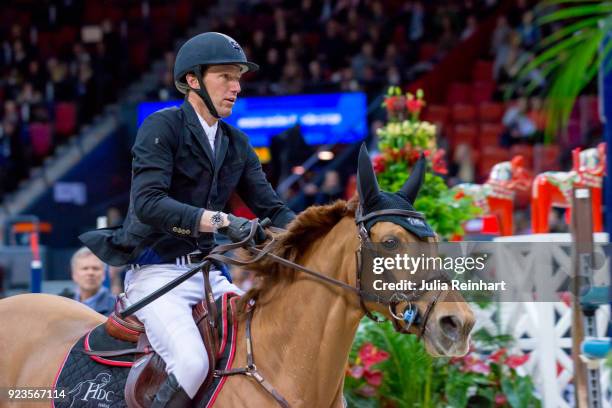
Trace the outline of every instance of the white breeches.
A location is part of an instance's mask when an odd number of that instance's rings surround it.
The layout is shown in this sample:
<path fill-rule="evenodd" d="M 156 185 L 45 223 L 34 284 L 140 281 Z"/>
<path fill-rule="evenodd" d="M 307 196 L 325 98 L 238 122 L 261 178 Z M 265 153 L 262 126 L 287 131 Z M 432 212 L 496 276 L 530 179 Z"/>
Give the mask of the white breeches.
<path fill-rule="evenodd" d="M 204 298 L 204 274 L 200 272 L 135 313 L 136 317 L 144 324 L 147 336 L 153 348 L 165 362 L 167 373 L 172 373 L 190 398 L 194 397 L 209 372 L 209 363 L 203 341 L 192 316 L 192 307 Z M 193 265 L 160 264 L 156 265 L 137 266 L 128 271 L 125 280 L 125 291 L 128 303 L 133 304 L 189 270 Z M 227 292 L 244 293 L 239 288 L 228 281 L 219 270 L 211 269 L 209 276 L 212 290 L 215 299 Z"/>

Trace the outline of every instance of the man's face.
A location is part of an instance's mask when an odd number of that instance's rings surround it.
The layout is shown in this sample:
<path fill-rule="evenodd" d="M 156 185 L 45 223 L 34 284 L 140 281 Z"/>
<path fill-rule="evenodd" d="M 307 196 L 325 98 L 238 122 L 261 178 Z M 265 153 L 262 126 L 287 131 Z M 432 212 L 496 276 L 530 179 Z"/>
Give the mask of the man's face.
<path fill-rule="evenodd" d="M 232 112 L 233 107 L 241 90 L 239 81 L 242 75 L 239 65 L 213 65 L 206 70 L 203 78 L 204 84 L 217 111 L 220 117 L 224 118 L 229 116 Z M 199 88 L 194 76 L 188 75 L 188 82 L 195 81 L 195 84 L 190 83 L 191 88 Z"/>
<path fill-rule="evenodd" d="M 76 258 L 72 270 L 72 278 L 82 292 L 97 292 L 101 286 L 104 278 L 104 265 L 102 261 L 93 254 L 86 255 Z"/>

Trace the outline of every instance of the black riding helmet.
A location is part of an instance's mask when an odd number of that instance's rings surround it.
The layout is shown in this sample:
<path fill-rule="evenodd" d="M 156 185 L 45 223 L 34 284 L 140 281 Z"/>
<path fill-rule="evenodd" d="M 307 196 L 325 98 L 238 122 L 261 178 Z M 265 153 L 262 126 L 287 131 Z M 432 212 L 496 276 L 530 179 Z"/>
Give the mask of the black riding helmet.
<path fill-rule="evenodd" d="M 246 55 L 238 43 L 227 35 L 215 32 L 206 32 L 198 35 L 190 39 L 181 46 L 176 56 L 174 67 L 174 78 L 176 88 L 182 93 L 186 93 L 190 89 L 198 94 L 203 100 L 213 117 L 220 118 L 203 83 L 203 73 L 206 67 L 212 65 L 224 65 L 229 64 L 241 66 L 242 72 L 256 71 L 260 68 L 257 64 L 247 61 Z M 186 74 L 193 73 L 196 77 L 200 86 L 200 90 L 190 88 L 186 82 Z"/>

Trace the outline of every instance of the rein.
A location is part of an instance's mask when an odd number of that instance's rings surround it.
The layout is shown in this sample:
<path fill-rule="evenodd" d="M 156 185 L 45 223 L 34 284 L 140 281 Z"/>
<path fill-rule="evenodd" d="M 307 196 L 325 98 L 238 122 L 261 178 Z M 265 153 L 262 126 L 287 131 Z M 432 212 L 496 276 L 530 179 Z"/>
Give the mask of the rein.
<path fill-rule="evenodd" d="M 239 266 L 247 266 L 267 257 L 282 265 L 305 273 L 313 277 L 356 294 L 359 298 L 360 304 L 367 317 L 378 323 L 382 323 L 385 319 L 377 319 L 366 306 L 366 301 L 378 302 L 388 306 L 392 322 L 395 330 L 402 333 L 407 333 L 414 322 L 421 326 L 418 336 L 420 339 L 424 334 L 428 319 L 443 291 L 438 291 L 426 308 L 422 318 L 418 319 L 419 311 L 411 302 L 411 298 L 400 292 L 396 292 L 389 301 L 361 289 L 362 250 L 364 245 L 371 242 L 369 235 L 364 223 L 373 218 L 384 215 L 397 215 L 418 218 L 424 220 L 424 216 L 420 212 L 404 210 L 385 210 L 375 211 L 365 216 L 361 216 L 362 206 L 358 206 L 355 218 L 360 246 L 356 253 L 356 287 L 339 280 L 332 278 L 271 253 L 277 242 L 271 231 L 279 232 L 284 230 L 271 227 L 266 231 L 271 240 L 260 249 L 252 244 L 258 225 L 258 219 L 251 223 L 251 228 L 248 236 L 242 241 L 217 246 L 197 265 L 181 276 L 132 305 L 120 313 L 121 318 L 127 317 L 188 279 L 201 270 L 205 276 L 205 291 L 207 302 L 211 311 L 216 310 L 208 278 L 209 272 L 213 261 Z M 289 404 L 259 372 L 254 362 L 251 329 L 251 323 L 255 306 L 253 303 L 247 312 L 246 327 L 247 366 L 228 370 L 214 370 L 213 375 L 217 377 L 229 376 L 242 374 L 253 378 L 284 408 L 290 408 Z M 240 248 L 246 249 L 254 256 L 250 259 L 242 260 L 230 257 L 224 253 Z M 402 313 L 398 314 L 398 305 L 403 302 L 409 303 Z M 213 314 L 209 313 L 208 323 L 214 328 Z M 259 225 L 266 227 L 270 224 L 270 219 L 265 219 Z"/>
<path fill-rule="evenodd" d="M 257 222 L 251 223 L 251 229 L 248 237 L 242 241 L 218 246 L 205 258 L 204 262 L 211 260 L 238 266 L 247 266 L 267 257 L 282 265 L 305 273 L 318 279 L 356 294 L 359 298 L 360 304 L 367 317 L 378 323 L 382 323 L 385 319 L 377 319 L 367 307 L 365 301 L 368 300 L 386 304 L 393 319 L 391 320 L 395 330 L 402 333 L 407 333 L 414 321 L 421 326 L 418 336 L 420 339 L 424 334 L 428 319 L 443 291 L 438 291 L 426 308 L 422 318 L 417 323 L 418 310 L 404 293 L 395 292 L 390 301 L 386 301 L 377 296 L 362 290 L 361 279 L 362 251 L 364 244 L 371 242 L 368 232 L 363 222 L 382 215 L 398 215 L 424 219 L 423 215 L 417 211 L 399 210 L 382 210 L 373 212 L 362 218 L 361 214 L 361 206 L 359 206 L 355 217 L 360 245 L 356 253 L 356 267 L 357 287 L 353 286 L 339 280 L 332 278 L 271 253 L 276 243 L 275 235 L 269 234 L 271 240 L 260 249 L 250 244 L 256 232 Z M 239 375 L 245 375 L 255 379 L 277 402 L 282 408 L 290 408 L 289 404 L 259 372 L 254 362 L 251 329 L 251 325 L 255 304 L 249 307 L 247 314 L 246 326 L 247 366 L 228 370 L 215 370 L 213 375 L 217 377 Z M 255 256 L 247 260 L 241 260 L 225 255 L 225 253 L 240 248 L 246 249 Z M 408 302 L 407 306 L 401 315 L 397 312 L 397 306 L 403 302 Z M 261 224 L 270 223 L 266 218 Z"/>

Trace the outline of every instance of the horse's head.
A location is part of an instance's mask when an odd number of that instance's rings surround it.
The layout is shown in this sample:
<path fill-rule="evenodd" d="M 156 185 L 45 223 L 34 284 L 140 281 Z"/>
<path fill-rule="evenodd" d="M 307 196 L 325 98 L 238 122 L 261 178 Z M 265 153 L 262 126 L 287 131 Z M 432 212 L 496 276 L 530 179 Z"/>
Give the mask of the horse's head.
<path fill-rule="evenodd" d="M 437 237 L 422 215 L 414 210 L 413 205 L 424 179 L 426 168 L 426 160 L 422 157 L 413 168 L 412 174 L 400 190 L 394 193 L 380 191 L 366 148 L 362 146 L 359 158 L 358 178 L 359 206 L 356 216 L 356 221 L 359 227 L 361 240 L 386 245 L 393 243 L 397 245 L 421 242 L 437 242 Z M 468 350 L 470 333 L 475 321 L 473 313 L 461 295 L 457 292 L 433 290 L 425 293 L 411 304 L 406 301 L 393 302 L 388 305 L 372 301 L 365 303 L 366 312 L 370 309 L 382 313 L 391 320 L 398 331 L 415 333 L 423 336 L 426 348 L 430 354 L 437 356 L 453 356 L 464 355 Z M 414 324 L 406 324 L 402 310 L 411 305 L 416 305 L 417 317 Z M 415 293 L 398 293 L 398 299 L 407 298 Z"/>

